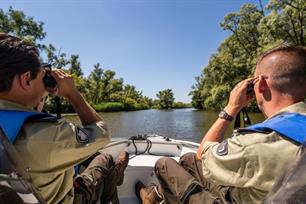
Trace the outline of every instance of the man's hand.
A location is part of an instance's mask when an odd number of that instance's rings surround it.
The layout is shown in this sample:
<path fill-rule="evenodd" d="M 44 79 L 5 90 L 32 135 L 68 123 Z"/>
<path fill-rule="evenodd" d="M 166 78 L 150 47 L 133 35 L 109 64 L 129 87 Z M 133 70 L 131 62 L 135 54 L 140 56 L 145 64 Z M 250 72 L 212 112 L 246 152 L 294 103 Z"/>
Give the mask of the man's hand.
<path fill-rule="evenodd" d="M 55 79 L 57 83 L 57 85 L 55 88 L 51 88 L 47 87 L 47 91 L 48 91 L 52 94 L 53 94 L 64 97 L 68 99 L 70 99 L 72 96 L 73 95 L 77 93 L 78 91 L 75 85 L 73 77 L 65 72 L 64 70 L 58 69 L 53 69 L 51 73 L 51 74 Z"/>
<path fill-rule="evenodd" d="M 251 100 L 253 95 L 248 95 L 247 92 L 247 88 L 250 83 L 255 83 L 258 78 L 251 78 L 244 80 L 237 84 L 231 92 L 228 104 L 224 109 L 228 114 L 234 117 L 235 116 L 236 116 L 239 111 L 243 108 L 248 105 L 248 104 Z"/>
<path fill-rule="evenodd" d="M 102 119 L 98 113 L 88 104 L 77 89 L 75 85 L 73 77 L 65 72 L 65 71 L 58 69 L 56 69 L 52 70 L 51 74 L 55 79 L 58 85 L 54 88 L 49 88 L 46 90 L 53 94 L 67 98 L 77 113 L 83 125 L 84 126 L 95 122 L 102 121 Z"/>

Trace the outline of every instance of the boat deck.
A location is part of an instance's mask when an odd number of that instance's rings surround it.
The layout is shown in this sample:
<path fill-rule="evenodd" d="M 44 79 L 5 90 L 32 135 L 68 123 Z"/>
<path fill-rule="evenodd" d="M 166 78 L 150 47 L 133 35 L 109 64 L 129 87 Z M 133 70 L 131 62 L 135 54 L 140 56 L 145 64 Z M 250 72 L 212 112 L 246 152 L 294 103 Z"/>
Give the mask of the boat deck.
<path fill-rule="evenodd" d="M 158 183 L 154 173 L 154 166 L 157 160 L 162 157 L 170 157 L 178 161 L 180 157 L 184 154 L 188 152 L 196 152 L 199 144 L 191 142 L 179 140 L 169 140 L 166 138 L 159 136 L 152 137 L 148 137 L 148 140 L 136 140 L 132 141 L 127 139 L 114 141 L 100 151 L 105 152 L 113 155 L 115 159 L 121 151 L 126 151 L 130 153 L 130 158 L 128 166 L 125 172 L 125 175 L 123 185 L 118 187 L 118 192 L 120 203 L 125 204 L 135 204 L 139 203 L 139 202 L 135 194 L 134 187 L 138 180 L 142 181 L 145 185 L 149 185 L 153 183 Z"/>

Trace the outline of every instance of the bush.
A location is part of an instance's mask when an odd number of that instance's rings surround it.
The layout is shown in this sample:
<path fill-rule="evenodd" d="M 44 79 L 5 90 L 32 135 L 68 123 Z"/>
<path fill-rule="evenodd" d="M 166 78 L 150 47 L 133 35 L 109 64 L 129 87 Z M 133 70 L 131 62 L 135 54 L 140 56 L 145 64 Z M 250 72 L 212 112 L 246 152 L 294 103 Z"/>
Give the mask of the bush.
<path fill-rule="evenodd" d="M 94 104 L 93 107 L 97 112 L 107 112 L 120 111 L 124 111 L 126 107 L 125 106 L 123 103 L 117 102 L 109 102 L 105 103 L 99 104 Z"/>
<path fill-rule="evenodd" d="M 180 102 L 176 102 L 174 103 L 172 108 L 177 109 L 186 108 L 190 108 L 193 106 L 191 104 L 187 103 Z"/>
<path fill-rule="evenodd" d="M 129 111 L 140 110 L 149 109 L 149 106 L 148 106 L 144 104 L 135 103 L 133 104 L 128 103 L 114 102 L 105 102 L 107 103 L 98 104 L 94 104 L 93 107 L 97 112 L 107 112 L 124 111 Z"/>
<path fill-rule="evenodd" d="M 172 108 L 191 108 L 192 107 L 191 104 L 187 103 L 180 102 L 176 102 L 174 103 Z"/>

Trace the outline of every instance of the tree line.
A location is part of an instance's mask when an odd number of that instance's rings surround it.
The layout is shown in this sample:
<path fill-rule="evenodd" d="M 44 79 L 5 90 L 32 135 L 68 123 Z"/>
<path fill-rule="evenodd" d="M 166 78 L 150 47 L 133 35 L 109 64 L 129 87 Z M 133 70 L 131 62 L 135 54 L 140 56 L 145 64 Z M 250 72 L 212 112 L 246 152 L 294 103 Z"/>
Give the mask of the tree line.
<path fill-rule="evenodd" d="M 224 40 L 218 48 L 217 52 L 211 55 L 208 64 L 203 70 L 200 76 L 196 77 L 196 81 L 192 88 L 190 95 L 192 98 L 192 106 L 198 109 L 212 110 L 220 110 L 225 107 L 231 90 L 238 82 L 252 76 L 256 65 L 257 57 L 259 54 L 281 43 L 287 43 L 297 45 L 305 46 L 306 42 L 306 0 L 270 0 L 267 6 L 263 7 L 262 2 L 259 0 L 259 6 L 249 3 L 242 6 L 239 12 L 230 13 L 226 15 L 220 25 L 223 29 L 231 32 L 231 35 Z M 256 111 L 257 107 L 254 102 L 249 108 L 252 111 Z"/>
<path fill-rule="evenodd" d="M 11 7 L 6 11 L 0 9 L 0 32 L 9 33 L 22 38 L 30 43 L 36 44 L 42 53 L 46 56 L 44 61 L 50 64 L 54 67 L 63 69 L 73 76 L 77 87 L 82 94 L 97 111 L 110 111 L 133 110 L 137 110 L 153 108 L 167 109 L 172 108 L 182 108 L 189 107 L 189 105 L 181 102 L 175 102 L 173 91 L 170 89 L 161 90 L 156 94 L 157 98 L 154 100 L 146 96 L 144 96 L 142 92 L 137 90 L 135 86 L 129 84 L 125 84 L 123 78 L 118 78 L 115 72 L 111 70 L 103 68 L 100 63 L 96 63 L 88 77 L 84 77 L 83 68 L 80 61 L 79 55 L 73 54 L 69 56 L 59 50 L 53 44 L 41 44 L 41 41 L 45 38 L 47 34 L 44 30 L 44 23 L 40 21 L 37 21 L 32 17 L 27 16 L 23 11 L 15 10 Z M 66 99 L 61 99 L 61 112 L 74 112 L 73 108 Z M 56 106 L 54 101 L 52 98 L 48 98 L 45 106 L 48 111 L 52 112 L 56 112 Z"/>

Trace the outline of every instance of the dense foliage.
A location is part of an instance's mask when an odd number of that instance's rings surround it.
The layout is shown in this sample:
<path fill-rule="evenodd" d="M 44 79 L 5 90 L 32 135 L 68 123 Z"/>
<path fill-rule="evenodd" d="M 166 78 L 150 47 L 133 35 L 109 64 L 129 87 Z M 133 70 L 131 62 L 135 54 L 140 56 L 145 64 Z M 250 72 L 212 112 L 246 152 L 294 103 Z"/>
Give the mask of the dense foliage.
<path fill-rule="evenodd" d="M 226 105 L 229 94 L 233 87 L 240 81 L 253 75 L 254 68 L 259 54 L 272 47 L 284 42 L 296 45 L 301 45 L 305 46 L 306 42 L 306 0 L 271 0 L 264 9 L 259 0 L 259 8 L 253 4 L 246 4 L 242 6 L 239 12 L 228 14 L 221 23 L 222 28 L 231 32 L 232 34 L 222 42 L 217 51 L 211 56 L 208 64 L 203 70 L 200 76 L 196 78 L 196 82 L 190 93 L 192 97 L 192 106 L 198 109 L 206 109 L 221 110 Z M 251 110 L 258 110 L 254 102 L 250 107 Z"/>
<path fill-rule="evenodd" d="M 158 97 L 158 104 L 157 104 L 159 108 L 164 109 L 169 109 L 173 107 L 174 103 L 174 97 L 173 93 L 171 89 L 168 89 L 160 91 L 155 95 Z"/>
<path fill-rule="evenodd" d="M 128 84 L 124 84 L 123 78 L 117 78 L 115 72 L 101 67 L 100 63 L 96 63 L 88 77 L 84 76 L 81 63 L 77 54 L 73 54 L 69 57 L 64 53 L 57 49 L 51 44 L 47 45 L 39 44 L 41 40 L 45 38 L 46 34 L 43 28 L 43 22 L 35 21 L 33 17 L 29 17 L 21 11 L 14 10 L 11 6 L 7 12 L 0 9 L 0 32 L 6 32 L 25 39 L 28 41 L 38 45 L 40 49 L 46 56 L 44 60 L 49 63 L 54 67 L 64 69 L 75 78 L 76 85 L 82 94 L 97 111 L 111 111 L 134 110 L 148 109 L 153 107 L 164 108 L 171 108 L 176 107 L 180 108 L 188 106 L 186 104 L 178 102 L 173 107 L 174 100 L 172 90 L 170 90 L 172 95 L 171 104 L 169 104 L 167 97 L 164 97 L 159 100 L 153 100 L 145 96 L 132 85 Z M 61 101 L 61 112 L 73 112 L 74 110 L 67 100 L 63 99 Z M 56 112 L 56 107 L 53 98 L 49 98 L 46 103 L 47 110 L 51 112 Z M 167 101 L 165 105 L 163 104 Z"/>

